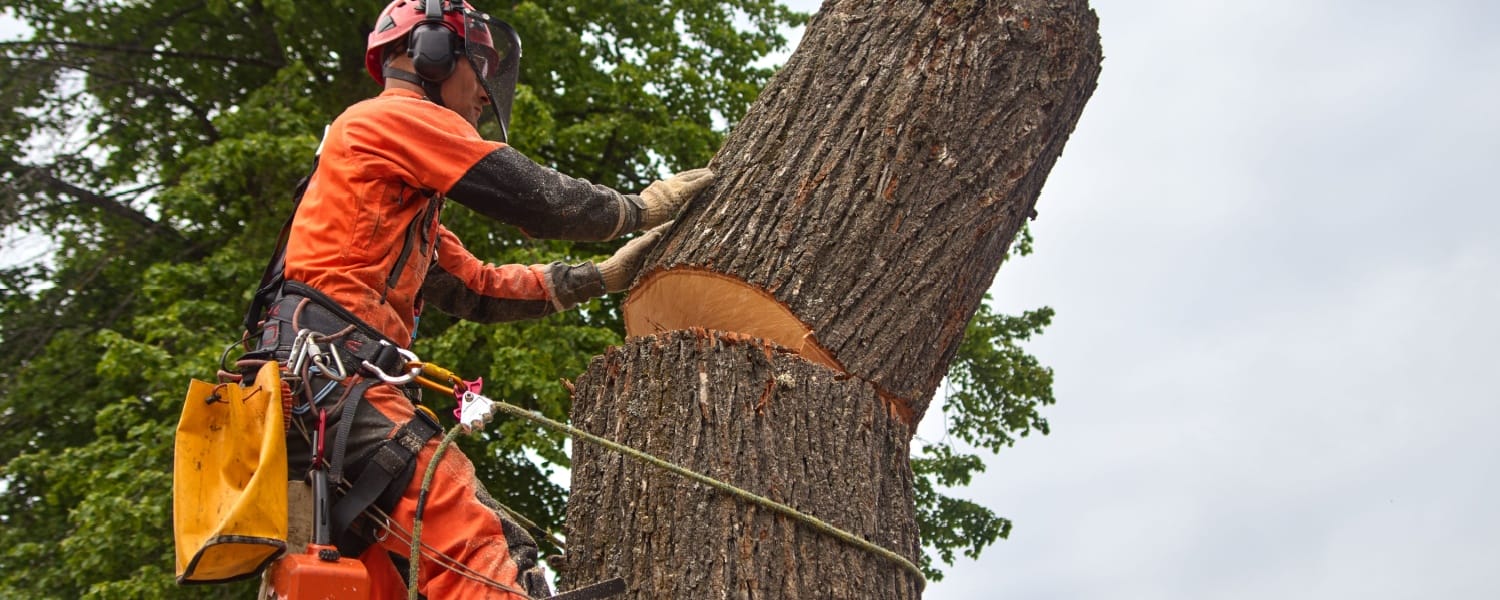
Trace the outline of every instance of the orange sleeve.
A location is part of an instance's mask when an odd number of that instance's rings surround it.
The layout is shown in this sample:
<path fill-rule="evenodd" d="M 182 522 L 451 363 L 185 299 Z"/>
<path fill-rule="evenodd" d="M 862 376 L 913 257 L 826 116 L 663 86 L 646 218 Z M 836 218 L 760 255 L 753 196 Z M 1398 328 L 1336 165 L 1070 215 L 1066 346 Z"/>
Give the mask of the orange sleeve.
<path fill-rule="evenodd" d="M 554 263 L 548 265 L 488 264 L 473 256 L 450 230 L 438 225 L 437 256 L 432 262 L 422 289 L 423 296 L 428 303 L 442 311 L 460 318 L 481 322 L 496 322 L 535 318 L 570 308 L 583 300 L 604 294 L 603 281 L 593 263 L 574 265 Z"/>

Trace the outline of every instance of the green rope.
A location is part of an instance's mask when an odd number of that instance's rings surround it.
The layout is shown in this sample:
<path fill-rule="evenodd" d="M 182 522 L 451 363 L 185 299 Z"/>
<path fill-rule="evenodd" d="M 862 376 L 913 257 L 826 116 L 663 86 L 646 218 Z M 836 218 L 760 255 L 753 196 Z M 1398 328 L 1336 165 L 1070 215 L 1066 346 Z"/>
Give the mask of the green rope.
<path fill-rule="evenodd" d="M 449 429 L 434 452 L 424 473 L 412 526 L 410 560 L 408 570 L 408 600 L 418 600 L 419 568 L 422 526 L 426 502 L 432 480 L 442 457 L 448 447 L 464 429 L 460 423 Z M 490 585 L 496 586 L 505 591 L 523 597 L 530 598 L 529 594 L 522 590 L 489 581 Z"/>
<path fill-rule="evenodd" d="M 456 425 L 449 430 L 435 450 L 424 473 L 411 534 L 411 553 L 409 567 L 409 575 L 408 600 L 418 600 L 418 595 L 420 552 L 420 540 L 422 529 L 423 515 L 428 491 L 435 474 L 436 468 L 447 448 L 462 430 L 461 426 Z"/>
<path fill-rule="evenodd" d="M 925 589 L 926 579 L 918 566 L 896 553 L 789 506 L 701 474 L 629 447 L 505 402 L 492 400 L 494 406 L 507 414 L 528 420 L 545 428 L 581 439 L 695 481 L 800 522 L 815 530 L 877 555 L 897 564 L 917 579 L 919 592 Z M 411 535 L 408 600 L 418 600 L 417 590 L 420 555 L 420 540 L 426 496 L 440 459 L 447 448 L 462 430 L 461 424 L 450 429 L 434 452 L 424 475 Z"/>
<path fill-rule="evenodd" d="M 792 507 L 687 469 L 645 453 L 548 418 L 537 413 L 500 401 L 494 401 L 494 405 L 505 413 L 522 418 L 554 431 L 565 433 L 711 487 L 746 501 L 768 509 L 805 524 L 815 530 L 892 561 L 910 573 L 917 579 L 920 591 L 926 588 L 926 580 L 920 568 L 905 558 L 894 552 L 827 523 Z"/>

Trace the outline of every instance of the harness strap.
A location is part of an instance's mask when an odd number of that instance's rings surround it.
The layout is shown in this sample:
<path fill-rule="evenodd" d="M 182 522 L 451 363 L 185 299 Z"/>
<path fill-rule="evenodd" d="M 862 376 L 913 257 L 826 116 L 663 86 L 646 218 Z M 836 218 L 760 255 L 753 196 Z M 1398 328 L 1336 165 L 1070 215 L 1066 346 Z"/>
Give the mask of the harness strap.
<path fill-rule="evenodd" d="M 404 362 L 395 350 L 393 342 L 317 289 L 297 281 L 284 281 L 283 295 L 270 305 L 257 352 L 272 352 L 283 358 L 289 351 L 298 331 L 291 327 L 295 311 L 303 299 L 308 300 L 297 320 L 297 326 L 325 335 L 335 334 L 353 325 L 354 329 L 340 338 L 334 347 L 357 359 L 350 366 L 357 366 L 361 360 L 368 360 L 389 373 L 398 373 L 406 370 Z"/>
<path fill-rule="evenodd" d="M 259 284 L 254 292 L 243 321 L 244 331 L 255 332 L 265 310 L 279 296 L 284 282 L 285 250 L 296 213 L 312 177 L 316 172 L 322 147 L 320 142 L 318 152 L 314 156 L 309 173 L 299 181 L 294 191 L 291 210 L 284 223 L 277 238 L 277 245 L 263 273 Z"/>
<path fill-rule="evenodd" d="M 385 510 L 393 509 L 415 472 L 417 455 L 425 444 L 440 433 L 440 426 L 424 411 L 419 411 L 390 438 L 378 445 L 376 450 L 366 459 L 364 468 L 352 481 L 350 488 L 334 506 L 331 512 L 332 529 L 339 537 L 338 545 L 341 555 L 357 556 L 370 544 L 367 540 L 351 531 L 350 526 L 367 508 L 378 503 Z M 341 453 L 344 437 L 340 437 L 335 452 Z M 352 410 L 346 408 L 346 422 L 353 420 Z"/>
<path fill-rule="evenodd" d="M 347 442 L 351 433 L 358 406 L 363 402 L 365 392 L 377 382 L 367 379 L 358 383 L 349 391 L 339 418 L 338 428 L 333 438 L 334 442 L 332 455 L 329 459 L 329 479 L 336 484 L 343 480 Z M 336 527 L 333 531 L 337 533 L 344 530 L 340 527 Z"/>

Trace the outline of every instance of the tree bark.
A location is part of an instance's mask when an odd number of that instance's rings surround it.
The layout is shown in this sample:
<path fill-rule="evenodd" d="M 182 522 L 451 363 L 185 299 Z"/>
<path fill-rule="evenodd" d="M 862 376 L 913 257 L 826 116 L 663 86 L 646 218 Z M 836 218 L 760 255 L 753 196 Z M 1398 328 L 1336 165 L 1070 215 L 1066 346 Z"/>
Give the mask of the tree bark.
<path fill-rule="evenodd" d="M 728 138 L 713 163 L 719 178 L 655 250 L 623 309 L 629 341 L 591 365 L 577 384 L 573 417 L 579 427 L 784 501 L 916 561 L 910 472 L 906 457 L 911 433 L 952 360 L 965 329 L 1036 199 L 1097 81 L 1101 59 L 1096 18 L 1085 1 L 946 2 L 830 0 L 808 26 L 801 45 Z M 916 578 L 863 552 L 659 471 L 577 445 L 567 520 L 570 555 L 563 570 L 565 588 L 614 575 L 626 575 L 635 598 L 905 598 L 919 595 Z M 772 345 L 794 352 L 767 362 L 746 349 Z M 837 382 L 786 389 L 773 383 L 783 372 L 796 381 Z M 724 339 L 757 341 L 725 345 Z"/>
<path fill-rule="evenodd" d="M 866 382 L 847 378 L 762 341 L 698 329 L 632 339 L 595 361 L 579 380 L 574 398 L 576 426 L 658 457 L 798 509 L 915 561 L 918 550 L 908 455 L 909 429 L 883 412 L 874 388 Z M 918 598 L 918 579 L 886 560 L 730 495 L 591 445 L 577 444 L 574 451 L 574 486 L 568 510 L 568 586 L 624 576 L 636 598 Z"/>

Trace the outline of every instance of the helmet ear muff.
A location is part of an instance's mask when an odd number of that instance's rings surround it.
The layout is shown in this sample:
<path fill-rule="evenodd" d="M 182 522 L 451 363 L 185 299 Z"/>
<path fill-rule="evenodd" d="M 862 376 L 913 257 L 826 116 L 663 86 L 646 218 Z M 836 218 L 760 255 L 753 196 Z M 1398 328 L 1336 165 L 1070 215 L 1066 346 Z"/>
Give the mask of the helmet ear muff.
<path fill-rule="evenodd" d="M 413 60 L 413 68 L 417 75 L 426 81 L 441 82 L 450 77 L 456 68 L 456 59 L 460 50 L 457 37 L 451 29 L 444 24 L 442 13 L 442 0 L 426 0 L 426 18 L 409 32 L 407 53 Z"/>

